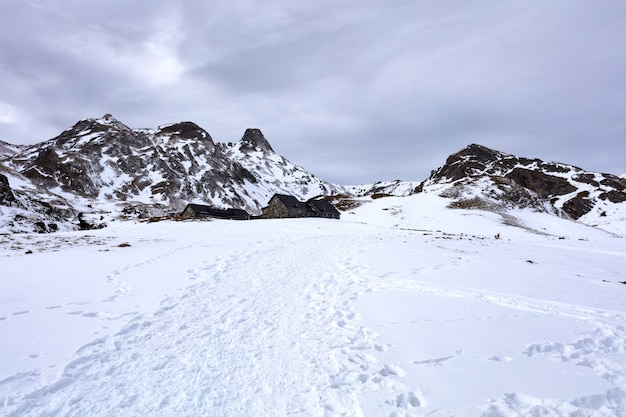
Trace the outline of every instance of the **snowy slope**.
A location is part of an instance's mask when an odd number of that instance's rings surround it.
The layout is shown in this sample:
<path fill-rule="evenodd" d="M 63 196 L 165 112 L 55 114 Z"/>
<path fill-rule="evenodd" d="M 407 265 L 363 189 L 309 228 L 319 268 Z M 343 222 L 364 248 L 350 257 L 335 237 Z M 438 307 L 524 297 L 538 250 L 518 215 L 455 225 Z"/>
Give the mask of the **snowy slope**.
<path fill-rule="evenodd" d="M 626 221 L 615 218 L 607 219 L 606 223 L 595 225 L 587 225 L 581 222 L 557 216 L 549 212 L 541 212 L 528 208 L 514 208 L 493 210 L 492 206 L 484 209 L 473 207 L 465 209 L 459 208 L 450 209 L 451 199 L 440 195 L 439 190 L 448 188 L 443 187 L 437 190 L 419 193 L 404 197 L 388 197 L 373 199 L 369 197 L 354 199 L 360 206 L 342 214 L 342 218 L 354 221 L 365 221 L 369 224 L 382 227 L 432 232 L 450 229 L 461 230 L 465 233 L 490 238 L 497 234 L 504 236 L 523 236 L 529 233 L 574 239 L 610 235 L 626 236 Z"/>
<path fill-rule="evenodd" d="M 190 222 L 120 223 L 103 230 L 42 235 L 0 235 L 3 273 L 0 279 L 0 339 L 9 343 L 0 344 L 0 416 L 145 416 L 251 415 L 352 416 L 626 416 L 626 284 L 626 246 L 624 238 L 571 221 L 531 211 L 514 214 L 526 227 L 504 225 L 502 216 L 487 211 L 446 209 L 446 199 L 420 196 L 371 199 L 340 221 L 313 219 Z"/>

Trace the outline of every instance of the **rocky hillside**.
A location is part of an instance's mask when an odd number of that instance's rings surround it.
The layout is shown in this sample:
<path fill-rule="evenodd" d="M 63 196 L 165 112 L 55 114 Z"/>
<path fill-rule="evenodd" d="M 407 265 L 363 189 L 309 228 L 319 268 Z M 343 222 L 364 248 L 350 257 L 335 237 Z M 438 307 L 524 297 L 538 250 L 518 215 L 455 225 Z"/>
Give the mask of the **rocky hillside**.
<path fill-rule="evenodd" d="M 130 128 L 110 115 L 101 118 L 82 120 L 53 139 L 31 146 L 16 146 L 0 142 L 0 160 L 9 181 L 2 186 L 7 196 L 15 183 L 29 183 L 30 189 L 53 193 L 64 207 L 69 206 L 93 218 L 103 217 L 106 213 L 121 212 L 130 215 L 152 215 L 179 212 L 187 203 L 194 202 L 223 207 L 240 207 L 256 215 L 274 193 L 290 193 L 303 200 L 317 195 L 344 192 L 341 187 L 325 182 L 275 153 L 259 129 L 247 129 L 239 142 L 228 144 L 216 144 L 205 130 L 190 121 L 162 126 L 155 130 Z M 25 195 L 13 203 L 13 207 L 26 206 Z"/>
<path fill-rule="evenodd" d="M 615 175 L 589 172 L 577 167 L 560 163 L 520 157 L 496 151 L 476 144 L 472 144 L 447 158 L 445 164 L 431 173 L 430 177 L 421 183 L 413 192 L 438 192 L 443 196 L 451 199 L 450 207 L 463 208 L 476 208 L 492 210 L 504 210 L 514 208 L 529 208 L 566 217 L 589 224 L 593 224 L 603 217 L 623 215 L 626 198 L 626 179 Z"/>
<path fill-rule="evenodd" d="M 347 210 L 369 199 L 432 192 L 450 199 L 449 207 L 482 209 L 500 212 L 520 208 L 528 208 L 596 225 L 604 218 L 625 218 L 626 179 L 614 175 L 589 172 L 570 165 L 513 156 L 478 145 L 471 145 L 449 157 L 444 165 L 432 172 L 429 178 L 420 183 L 396 181 L 357 186 L 339 186 L 325 182 L 276 153 L 259 129 L 247 129 L 240 141 L 233 143 L 215 143 L 208 132 L 192 122 L 183 122 L 161 126 L 156 129 L 132 129 L 108 114 L 101 118 L 82 120 L 53 139 L 31 146 L 21 146 L 0 142 L 0 231 L 31 231 L 48 232 L 58 230 L 99 227 L 118 218 L 144 217 L 178 213 L 189 203 L 209 204 L 218 207 L 237 207 L 258 215 L 274 193 L 291 194 L 302 200 L 322 195 Z"/>

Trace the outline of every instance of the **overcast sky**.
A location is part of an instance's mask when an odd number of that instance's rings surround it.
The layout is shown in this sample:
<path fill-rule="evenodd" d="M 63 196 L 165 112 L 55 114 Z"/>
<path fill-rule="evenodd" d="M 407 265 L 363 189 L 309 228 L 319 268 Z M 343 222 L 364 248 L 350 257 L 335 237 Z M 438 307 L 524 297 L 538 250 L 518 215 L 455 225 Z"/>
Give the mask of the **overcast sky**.
<path fill-rule="evenodd" d="M 341 184 L 371 183 L 377 180 L 423 180 L 451 154 L 474 142 L 512 154 L 570 163 L 589 170 L 626 174 L 626 2 L 619 0 L 470 0 L 318 0 L 314 1 L 204 0 L 0 0 L 0 140 L 17 144 L 31 144 L 52 138 L 81 119 L 111 114 L 131 128 L 147 128 L 178 121 L 193 121 L 208 131 L 216 142 L 237 141 L 248 127 L 260 128 L 276 152 L 325 180 Z"/>

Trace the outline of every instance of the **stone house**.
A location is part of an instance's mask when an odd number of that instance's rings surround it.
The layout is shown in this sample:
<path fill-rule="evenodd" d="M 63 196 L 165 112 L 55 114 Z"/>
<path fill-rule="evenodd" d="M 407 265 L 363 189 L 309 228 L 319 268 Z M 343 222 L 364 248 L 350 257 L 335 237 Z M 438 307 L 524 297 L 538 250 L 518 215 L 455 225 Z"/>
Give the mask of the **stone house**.
<path fill-rule="evenodd" d="M 238 220 L 249 220 L 251 217 L 249 213 L 242 209 L 231 208 L 221 209 L 206 205 L 194 204 L 188 204 L 181 214 L 181 217 L 186 218 L 212 218 Z"/>
<path fill-rule="evenodd" d="M 311 217 L 319 217 L 340 219 L 340 214 L 330 202 L 323 200 L 310 200 L 306 202 L 301 202 L 293 196 L 281 194 L 275 194 L 269 201 L 267 206 L 262 209 L 262 218 L 288 218 Z"/>
<path fill-rule="evenodd" d="M 323 200 L 309 200 L 307 203 L 312 210 L 316 213 L 316 217 L 339 219 L 340 217 L 340 213 L 329 201 Z"/>

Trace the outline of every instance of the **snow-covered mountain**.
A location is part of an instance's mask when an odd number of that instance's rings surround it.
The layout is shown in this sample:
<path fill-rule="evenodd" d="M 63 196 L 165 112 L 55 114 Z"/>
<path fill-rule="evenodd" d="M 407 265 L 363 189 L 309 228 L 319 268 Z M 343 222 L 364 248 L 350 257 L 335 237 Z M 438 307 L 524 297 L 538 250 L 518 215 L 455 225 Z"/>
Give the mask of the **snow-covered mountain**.
<path fill-rule="evenodd" d="M 0 162 L 4 167 L 9 182 L 2 186 L 9 191 L 17 183 L 30 184 L 30 189 L 53 194 L 62 205 L 76 208 L 74 216 L 79 212 L 89 216 L 95 223 L 108 212 L 151 215 L 179 212 L 187 204 L 193 202 L 213 205 L 219 207 L 239 207 L 257 215 L 274 193 L 288 193 L 304 200 L 319 195 L 343 192 L 343 188 L 324 181 L 275 153 L 259 129 L 247 129 L 239 143 L 216 144 L 205 130 L 190 121 L 161 126 L 155 130 L 130 128 L 109 114 L 101 118 L 82 120 L 53 139 L 31 146 L 18 146 L 0 143 Z M 27 197 L 18 195 L 13 205 L 16 211 L 28 204 L 20 203 Z M 59 217 L 57 221 L 67 221 L 67 217 Z"/>
<path fill-rule="evenodd" d="M 259 129 L 247 129 L 241 139 L 234 143 L 215 143 L 208 132 L 192 122 L 183 122 L 161 126 L 156 129 L 132 129 L 108 114 L 100 118 L 82 120 L 53 139 L 31 146 L 21 146 L 0 142 L 0 229 L 11 231 L 50 231 L 103 226 L 118 217 L 149 216 L 178 213 L 189 203 L 209 204 L 218 207 L 237 207 L 258 215 L 274 193 L 290 194 L 303 200 L 318 196 L 331 196 L 340 209 L 348 210 L 365 201 L 390 196 L 408 196 L 424 193 L 434 193 L 449 199 L 451 208 L 480 209 L 500 213 L 517 208 L 530 209 L 572 219 L 590 225 L 599 225 L 626 218 L 626 177 L 608 174 L 589 172 L 570 165 L 514 156 L 478 145 L 471 145 L 447 158 L 446 162 L 422 182 L 393 181 L 353 186 L 341 186 L 326 182 L 277 154 Z M 359 197 L 368 197 L 355 203 Z"/>
<path fill-rule="evenodd" d="M 569 218 L 590 225 L 598 225 L 610 220 L 623 219 L 626 215 L 626 179 L 612 174 L 590 172 L 574 166 L 556 162 L 545 162 L 541 160 L 514 156 L 478 145 L 472 144 L 447 158 L 445 164 L 432 172 L 429 178 L 424 181 L 415 189 L 413 193 L 425 193 L 434 192 L 451 200 L 449 207 L 454 208 L 477 209 L 499 212 L 517 208 L 525 208 Z"/>

